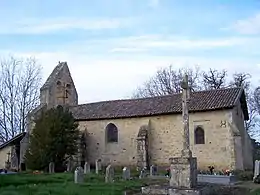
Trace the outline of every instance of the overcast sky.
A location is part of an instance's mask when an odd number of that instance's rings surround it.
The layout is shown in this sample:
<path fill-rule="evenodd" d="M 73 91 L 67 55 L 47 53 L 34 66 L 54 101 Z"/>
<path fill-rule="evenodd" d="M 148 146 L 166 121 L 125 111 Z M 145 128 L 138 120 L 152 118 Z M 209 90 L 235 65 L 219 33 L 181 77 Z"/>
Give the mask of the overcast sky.
<path fill-rule="evenodd" d="M 22 0 L 0 0 L 0 56 L 11 54 L 25 57 L 34 56 L 43 66 L 44 79 L 45 80 L 59 61 L 67 61 L 79 94 L 79 103 L 113 99 L 119 99 L 129 97 L 137 87 L 155 73 L 158 68 L 172 65 L 178 67 L 199 65 L 202 69 L 211 67 L 216 68 L 224 68 L 232 72 L 239 71 L 246 71 L 252 74 L 254 83 L 258 83 L 260 76 L 260 0 L 254 0 L 162 0 L 75 0 L 71 1 L 57 0 Z"/>

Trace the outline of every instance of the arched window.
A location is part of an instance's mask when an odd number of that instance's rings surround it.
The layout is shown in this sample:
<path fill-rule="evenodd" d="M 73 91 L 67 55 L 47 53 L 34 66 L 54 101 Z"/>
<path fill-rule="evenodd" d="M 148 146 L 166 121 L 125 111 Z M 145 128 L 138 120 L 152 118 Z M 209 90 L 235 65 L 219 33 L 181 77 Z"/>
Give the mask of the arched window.
<path fill-rule="evenodd" d="M 107 143 L 114 143 L 118 142 L 118 129 L 115 124 L 111 123 L 109 123 L 106 127 L 106 139 Z"/>
<path fill-rule="evenodd" d="M 205 135 L 204 130 L 201 126 L 197 126 L 199 127 L 196 127 L 194 134 L 195 140 L 195 144 L 205 144 Z"/>

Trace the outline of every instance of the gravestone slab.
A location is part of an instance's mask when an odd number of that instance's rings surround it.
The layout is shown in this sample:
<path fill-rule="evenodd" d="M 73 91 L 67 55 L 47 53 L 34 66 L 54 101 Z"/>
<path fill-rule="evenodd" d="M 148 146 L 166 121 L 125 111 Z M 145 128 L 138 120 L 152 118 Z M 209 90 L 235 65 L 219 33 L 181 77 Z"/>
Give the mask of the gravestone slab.
<path fill-rule="evenodd" d="M 102 170 L 101 165 L 101 159 L 96 160 L 96 164 L 95 162 L 96 168 L 96 174 L 99 174 L 99 170 L 100 172 Z"/>
<path fill-rule="evenodd" d="M 90 173 L 90 164 L 87 162 L 85 162 L 84 167 L 84 174 L 86 174 Z"/>
<path fill-rule="evenodd" d="M 69 159 L 67 163 L 67 172 L 71 172 L 73 167 L 73 160 L 71 159 Z"/>
<path fill-rule="evenodd" d="M 198 179 L 198 183 L 208 183 L 217 184 L 230 185 L 234 185 L 237 181 L 236 177 L 234 175 L 230 176 L 224 175 L 206 175 L 198 174 L 197 179 Z"/>
<path fill-rule="evenodd" d="M 74 173 L 74 182 L 77 183 L 83 183 L 84 179 L 84 173 L 82 167 L 77 167 Z"/>
<path fill-rule="evenodd" d="M 108 165 L 106 169 L 105 182 L 108 183 L 109 183 L 113 182 L 114 178 L 114 169 L 111 164 L 109 165 Z"/>
<path fill-rule="evenodd" d="M 140 172 L 139 178 L 141 179 L 147 176 L 145 175 L 147 174 L 146 171 L 146 167 L 144 167 Z"/>
<path fill-rule="evenodd" d="M 49 173 L 54 173 L 55 171 L 55 164 L 52 162 L 50 162 L 49 165 Z"/>
<path fill-rule="evenodd" d="M 260 174 L 260 161 L 258 160 L 255 161 L 254 175 L 253 180 Z"/>
<path fill-rule="evenodd" d="M 123 174 L 122 178 L 123 176 L 123 180 L 129 180 L 130 178 L 130 169 L 128 167 L 124 167 L 123 170 Z"/>
<path fill-rule="evenodd" d="M 155 165 L 151 165 L 150 168 L 150 176 L 155 176 L 157 173 L 157 167 Z"/>

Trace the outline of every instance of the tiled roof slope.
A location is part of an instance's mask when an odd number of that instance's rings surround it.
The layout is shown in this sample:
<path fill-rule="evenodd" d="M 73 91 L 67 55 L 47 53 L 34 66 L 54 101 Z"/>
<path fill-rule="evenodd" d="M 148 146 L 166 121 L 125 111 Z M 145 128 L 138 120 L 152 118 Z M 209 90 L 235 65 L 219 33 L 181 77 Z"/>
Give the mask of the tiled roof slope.
<path fill-rule="evenodd" d="M 11 145 L 16 142 L 20 142 L 22 139 L 26 134 L 26 132 L 22 132 L 24 133 L 21 133 L 17 135 L 8 141 L 7 141 L 1 145 L 0 144 L 0 149 L 2 149 L 9 145 Z"/>
<path fill-rule="evenodd" d="M 93 103 L 84 104 L 73 107 L 70 108 L 74 116 L 78 120 L 93 120 L 104 119 L 123 118 L 136 117 L 158 115 L 180 113 L 182 110 L 181 98 L 181 94 L 170 95 L 157 97 L 134 99 L 119 100 L 105 101 Z M 245 102 L 244 91 L 240 88 L 229 88 L 227 89 L 222 89 L 207 91 L 203 91 L 195 92 L 191 93 L 191 97 L 190 101 L 189 108 L 191 112 L 206 111 L 221 109 L 226 109 L 233 108 L 238 100 L 242 101 L 243 109 L 246 119 L 248 115 L 247 107 Z"/>
<path fill-rule="evenodd" d="M 56 78 L 60 72 L 64 67 L 65 66 L 67 66 L 67 62 L 59 62 L 59 63 L 54 69 L 50 75 L 47 79 L 43 86 L 42 85 L 41 90 L 45 89 L 52 85 L 52 84 L 56 79 Z"/>

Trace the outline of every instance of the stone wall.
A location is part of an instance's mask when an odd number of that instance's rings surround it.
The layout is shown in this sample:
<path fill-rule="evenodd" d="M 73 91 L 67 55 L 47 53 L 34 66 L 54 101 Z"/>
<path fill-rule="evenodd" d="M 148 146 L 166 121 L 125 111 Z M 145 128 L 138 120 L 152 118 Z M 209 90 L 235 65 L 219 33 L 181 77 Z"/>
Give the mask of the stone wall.
<path fill-rule="evenodd" d="M 115 164 L 120 165 L 130 165 L 135 166 L 137 161 L 137 138 L 140 127 L 149 124 L 150 131 L 149 136 L 149 143 L 150 164 L 155 163 L 162 166 L 166 166 L 169 165 L 169 157 L 179 157 L 182 147 L 182 132 L 183 130 L 182 115 L 164 115 L 166 116 L 120 119 L 111 120 L 83 121 L 79 122 L 79 126 L 82 131 L 86 130 L 88 134 L 88 138 L 87 142 L 88 146 L 87 151 L 89 160 L 93 165 L 96 159 L 101 158 L 105 162 L 111 161 Z M 208 169 L 208 165 L 213 165 L 217 169 L 221 169 L 234 168 L 235 163 L 234 152 L 234 138 L 231 129 L 228 123 L 232 114 L 232 110 L 223 110 L 219 111 L 191 113 L 190 118 L 190 135 L 191 149 L 194 155 L 198 160 L 198 169 Z M 118 143 L 106 143 L 105 138 L 105 129 L 107 124 L 113 123 L 117 126 L 119 136 Z M 194 128 L 197 126 L 202 126 L 205 132 L 205 144 L 198 145 L 194 144 Z"/>
<path fill-rule="evenodd" d="M 232 110 L 232 117 L 233 125 L 235 125 L 234 129 L 235 141 L 236 142 L 235 147 L 235 152 L 237 161 L 239 165 L 238 164 L 237 169 L 252 169 L 253 167 L 253 149 L 250 137 L 245 128 L 244 121 L 244 116 L 242 111 L 240 108 L 240 104 Z M 241 165 L 241 164 L 243 164 L 242 168 Z M 244 162 L 239 162 L 242 161 Z"/>

